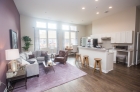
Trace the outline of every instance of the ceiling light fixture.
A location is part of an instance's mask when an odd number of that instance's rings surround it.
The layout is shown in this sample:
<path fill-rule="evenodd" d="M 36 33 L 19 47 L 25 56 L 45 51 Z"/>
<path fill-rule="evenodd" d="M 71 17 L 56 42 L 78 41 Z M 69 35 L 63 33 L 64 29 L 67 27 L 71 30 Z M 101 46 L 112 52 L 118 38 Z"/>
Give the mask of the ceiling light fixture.
<path fill-rule="evenodd" d="M 86 7 L 82 7 L 83 11 L 85 8 Z"/>
<path fill-rule="evenodd" d="M 110 6 L 109 9 L 112 9 L 112 6 Z"/>
<path fill-rule="evenodd" d="M 98 14 L 99 14 L 99 12 L 95 13 Z"/>
<path fill-rule="evenodd" d="M 99 0 L 94 0 L 97 1 Z"/>

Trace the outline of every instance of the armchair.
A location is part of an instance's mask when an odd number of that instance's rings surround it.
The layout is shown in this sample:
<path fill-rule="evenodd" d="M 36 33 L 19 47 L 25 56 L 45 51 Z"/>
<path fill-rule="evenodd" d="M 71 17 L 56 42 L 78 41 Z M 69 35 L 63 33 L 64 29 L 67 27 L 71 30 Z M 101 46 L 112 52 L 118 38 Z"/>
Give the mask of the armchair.
<path fill-rule="evenodd" d="M 66 50 L 60 50 L 59 53 L 59 55 L 55 55 L 54 63 L 55 62 L 59 62 L 65 64 L 67 60 L 68 55 L 68 51 Z"/>

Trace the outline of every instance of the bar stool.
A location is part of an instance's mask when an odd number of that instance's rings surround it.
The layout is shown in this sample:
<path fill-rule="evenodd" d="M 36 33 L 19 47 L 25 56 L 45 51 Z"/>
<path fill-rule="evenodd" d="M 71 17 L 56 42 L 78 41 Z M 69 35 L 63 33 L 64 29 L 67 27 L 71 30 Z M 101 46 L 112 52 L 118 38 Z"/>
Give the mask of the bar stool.
<path fill-rule="evenodd" d="M 89 66 L 89 58 L 88 57 L 90 56 L 84 55 L 83 58 L 83 65 L 90 67 Z"/>
<path fill-rule="evenodd" d="M 95 62 L 94 65 L 94 69 L 93 73 L 95 71 L 96 67 L 96 65 L 98 65 L 100 70 L 100 74 L 102 72 L 101 67 L 101 60 L 103 59 L 98 58 L 94 58 Z"/>
<path fill-rule="evenodd" d="M 82 62 L 81 55 L 82 54 L 76 53 L 75 64 L 75 66 L 77 61 L 78 65 L 78 67 L 80 62 L 82 67 Z"/>

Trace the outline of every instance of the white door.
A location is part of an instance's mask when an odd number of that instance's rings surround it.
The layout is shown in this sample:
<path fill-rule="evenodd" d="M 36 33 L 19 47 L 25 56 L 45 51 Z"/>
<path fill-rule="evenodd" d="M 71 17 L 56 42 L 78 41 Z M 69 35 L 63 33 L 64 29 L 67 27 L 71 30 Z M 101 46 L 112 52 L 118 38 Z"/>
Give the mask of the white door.
<path fill-rule="evenodd" d="M 136 55 L 136 65 L 140 63 L 140 32 L 137 32 L 137 42 Z"/>

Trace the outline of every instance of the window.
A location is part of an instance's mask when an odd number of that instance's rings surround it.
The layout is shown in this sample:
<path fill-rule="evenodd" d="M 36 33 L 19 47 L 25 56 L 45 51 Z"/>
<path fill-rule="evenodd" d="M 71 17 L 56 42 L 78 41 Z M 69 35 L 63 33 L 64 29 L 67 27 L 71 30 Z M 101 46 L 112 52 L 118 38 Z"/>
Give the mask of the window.
<path fill-rule="evenodd" d="M 39 34 L 40 42 L 40 48 L 46 48 L 47 44 L 46 39 L 47 38 L 46 35 L 46 30 L 39 30 Z"/>
<path fill-rule="evenodd" d="M 46 28 L 46 23 L 44 22 L 37 22 L 36 25 L 37 28 Z"/>
<path fill-rule="evenodd" d="M 70 34 L 71 38 L 71 43 L 72 45 L 76 45 L 77 43 L 76 32 L 71 32 L 71 36 Z"/>
<path fill-rule="evenodd" d="M 77 31 L 77 30 L 76 26 L 70 26 L 70 30 L 73 31 Z"/>
<path fill-rule="evenodd" d="M 48 28 L 51 29 L 57 29 L 56 24 L 54 23 L 48 23 Z"/>
<path fill-rule="evenodd" d="M 62 30 L 69 30 L 69 25 L 62 25 Z"/>
<path fill-rule="evenodd" d="M 51 31 L 50 29 L 48 32 L 48 47 L 51 48 L 57 47 L 57 40 L 56 31 Z"/>
<path fill-rule="evenodd" d="M 62 29 L 65 31 L 64 34 L 64 43 L 65 41 L 64 46 L 67 47 L 65 46 L 76 45 L 77 43 L 77 32 L 74 31 L 77 31 L 77 27 L 76 26 L 62 25 Z"/>
<path fill-rule="evenodd" d="M 65 44 L 64 45 L 65 47 L 71 45 L 69 44 L 70 42 L 70 38 L 69 40 L 70 36 L 69 38 L 69 32 L 65 32 L 64 36 L 65 40 Z"/>

